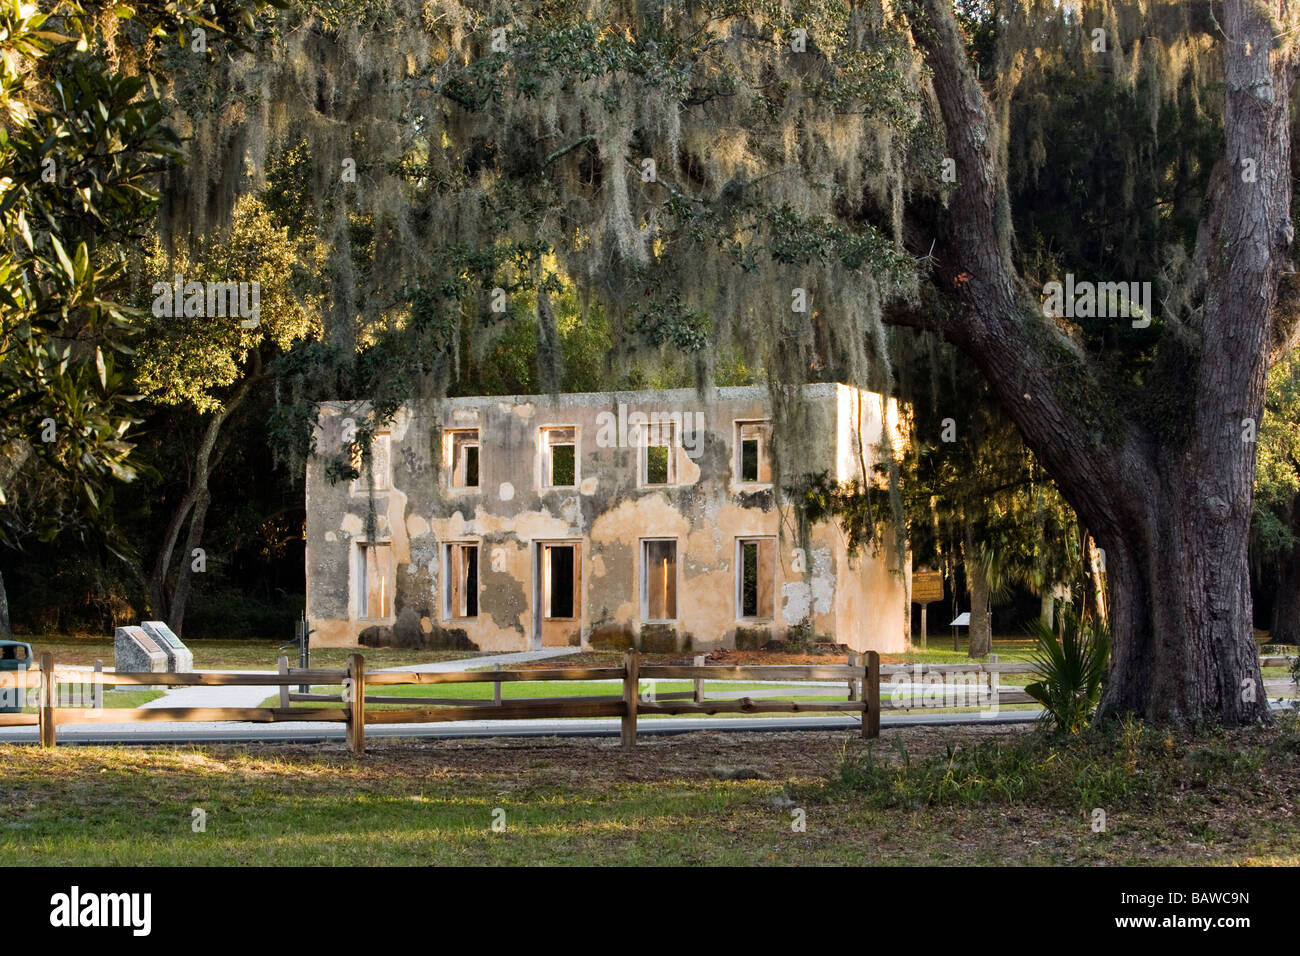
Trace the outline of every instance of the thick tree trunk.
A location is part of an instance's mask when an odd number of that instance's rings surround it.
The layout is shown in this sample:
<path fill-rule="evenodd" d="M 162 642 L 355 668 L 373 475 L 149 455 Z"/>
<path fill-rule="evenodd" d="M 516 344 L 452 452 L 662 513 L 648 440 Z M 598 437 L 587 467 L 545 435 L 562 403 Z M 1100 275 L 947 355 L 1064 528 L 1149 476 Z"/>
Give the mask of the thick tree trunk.
<path fill-rule="evenodd" d="M 1231 726 L 1269 719 L 1253 631 L 1248 552 L 1257 446 L 1241 439 L 1244 425 L 1262 420 L 1272 315 L 1281 269 L 1292 237 L 1289 93 L 1297 67 L 1289 45 L 1276 47 L 1270 7 L 1285 18 L 1287 3 L 1224 0 L 1225 156 L 1211 179 L 1208 217 L 1202 224 L 1196 257 L 1205 266 L 1205 300 L 1200 324 L 1201 348 L 1194 393 L 1192 438 L 1183 449 L 1159 449 L 1156 485 L 1145 490 L 1143 522 L 1121 534 L 1098 535 L 1107 555 L 1116 643 L 1109 683 L 1100 709 L 1103 715 L 1134 712 L 1163 721 L 1183 723 L 1215 718 Z M 1119 547 L 1119 568 L 1112 568 L 1111 547 Z"/>
<path fill-rule="evenodd" d="M 1102 704 L 1102 714 L 1136 713 L 1159 722 L 1185 724 L 1216 718 L 1228 726 L 1251 723 L 1266 716 L 1262 679 L 1254 640 L 1247 554 L 1248 522 L 1210 522 L 1200 513 L 1177 505 L 1192 491 L 1186 489 L 1150 502 L 1149 521 L 1132 535 L 1101 540 L 1106 549 L 1111 601 L 1111 625 L 1116 636 L 1110 676 Z"/>
<path fill-rule="evenodd" d="M 950 0 L 925 0 L 912 32 L 929 65 L 958 179 L 947 208 L 951 223 L 940 262 L 964 303 L 944 332 L 969 354 L 1022 434 L 1105 551 L 1114 651 L 1101 716 L 1131 713 L 1156 721 L 1185 724 L 1216 720 L 1234 726 L 1268 719 L 1252 628 L 1246 541 L 1251 519 L 1255 445 L 1240 440 L 1244 420 L 1261 421 L 1268 345 L 1278 281 L 1292 237 L 1289 90 L 1295 78 L 1296 59 L 1289 35 L 1275 44 L 1271 12 L 1290 22 L 1286 0 L 1223 0 L 1226 155 L 1213 176 L 1196 256 L 1205 280 L 1201 313 L 1187 318 L 1187 333 L 1197 339 L 1185 438 L 1162 437 L 1117 403 L 1084 354 L 1037 310 L 1037 296 L 1025 288 L 1012 263 L 1009 207 L 992 110 L 967 58 Z"/>

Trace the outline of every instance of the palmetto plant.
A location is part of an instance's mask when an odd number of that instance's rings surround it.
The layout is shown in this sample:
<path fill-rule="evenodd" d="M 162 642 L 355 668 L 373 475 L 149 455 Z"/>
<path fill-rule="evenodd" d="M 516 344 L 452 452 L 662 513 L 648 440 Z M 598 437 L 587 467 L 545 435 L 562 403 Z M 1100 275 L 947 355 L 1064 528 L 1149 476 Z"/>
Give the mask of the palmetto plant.
<path fill-rule="evenodd" d="M 1037 642 L 1034 662 L 1041 679 L 1026 686 L 1025 692 L 1045 707 L 1044 719 L 1052 723 L 1058 732 L 1076 734 L 1087 724 L 1099 701 L 1107 671 L 1111 644 L 1109 629 L 1104 623 L 1084 622 L 1072 607 L 1066 606 L 1061 612 L 1059 638 L 1043 620 L 1035 621 L 1030 629 Z"/>

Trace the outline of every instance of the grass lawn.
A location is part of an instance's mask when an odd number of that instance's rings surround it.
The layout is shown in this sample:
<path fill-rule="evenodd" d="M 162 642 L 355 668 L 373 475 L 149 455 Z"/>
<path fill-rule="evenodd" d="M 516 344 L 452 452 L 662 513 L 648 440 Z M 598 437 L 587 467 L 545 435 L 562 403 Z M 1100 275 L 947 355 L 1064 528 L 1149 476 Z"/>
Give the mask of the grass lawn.
<path fill-rule="evenodd" d="M 133 689 L 109 690 L 105 689 L 103 706 L 107 708 L 133 708 L 163 696 L 164 691 Z"/>
<path fill-rule="evenodd" d="M 0 864 L 79 865 L 581 864 L 776 865 L 799 864 L 1300 864 L 1300 730 L 1289 726 L 1191 738 L 1130 729 L 1063 747 L 1020 728 L 906 728 L 871 744 L 843 733 L 701 734 L 645 739 L 629 754 L 609 740 L 372 741 L 370 754 L 355 759 L 339 746 L 207 746 L 183 748 L 0 747 Z M 1092 808 L 1106 809 L 1106 830 L 1094 833 Z M 206 812 L 206 832 L 191 830 L 193 809 Z M 807 831 L 791 828 L 802 809 Z"/>
<path fill-rule="evenodd" d="M 218 670 L 274 670 L 279 656 L 288 655 L 291 666 L 297 667 L 296 649 L 277 650 L 284 641 L 195 639 L 186 643 L 193 653 L 196 668 Z M 15 639 L 32 644 L 35 654 L 48 650 L 53 652 L 57 664 L 92 665 L 99 658 L 107 668 L 114 665 L 113 640 L 105 637 L 31 636 L 16 635 Z M 473 658 L 479 656 L 476 652 L 385 648 L 363 648 L 358 651 L 365 656 L 369 668 L 399 666 Z M 311 650 L 312 668 L 343 669 L 349 654 L 359 650 L 345 648 L 320 648 Z"/>
<path fill-rule="evenodd" d="M 369 698 L 377 696 L 491 701 L 493 696 L 491 684 L 444 684 L 440 685 L 407 685 L 372 687 L 367 690 L 367 710 L 399 710 L 422 706 L 371 702 Z M 503 700 L 621 694 L 622 682 L 560 682 L 536 681 L 503 684 Z M 886 715 L 920 713 L 933 715 L 980 711 L 981 707 L 896 707 L 888 696 L 888 683 L 882 687 L 882 713 Z M 771 690 L 773 685 L 705 681 L 706 693 L 722 691 Z M 661 693 L 692 690 L 691 682 L 658 681 L 655 689 Z M 776 699 L 809 702 L 821 700 L 847 700 L 847 694 L 839 697 L 810 696 L 793 693 Z M 836 714 L 844 715 L 843 711 L 803 711 L 795 714 L 760 714 L 766 718 L 779 716 L 798 717 L 814 717 Z M 1000 704 L 999 712 L 1040 709 L 1037 703 L 1023 704 Z M 340 695 L 341 686 L 312 686 L 312 693 Z M 295 701 L 290 706 L 301 708 L 342 706 L 323 702 Z M 262 707 L 279 707 L 279 696 L 276 692 L 258 704 Z M 674 719 L 674 715 L 642 713 L 639 720 Z M 711 716 L 749 720 L 754 715 L 731 712 Z"/>

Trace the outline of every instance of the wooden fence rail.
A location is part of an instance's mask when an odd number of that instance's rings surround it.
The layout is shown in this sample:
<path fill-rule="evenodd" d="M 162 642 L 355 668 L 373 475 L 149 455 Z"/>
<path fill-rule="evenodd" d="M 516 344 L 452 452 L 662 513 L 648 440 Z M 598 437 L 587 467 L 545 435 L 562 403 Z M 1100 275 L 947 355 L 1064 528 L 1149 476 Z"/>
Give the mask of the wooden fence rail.
<path fill-rule="evenodd" d="M 732 667 L 702 665 L 641 666 L 639 653 L 629 650 L 621 667 L 573 667 L 443 672 L 387 671 L 368 674 L 361 654 L 350 654 L 344 670 L 292 669 L 282 657 L 274 674 L 93 672 L 54 665 L 52 654 L 42 652 L 37 670 L 4 674 L 5 688 L 39 689 L 36 714 L 0 714 L 0 726 L 38 726 L 41 746 L 54 747 L 58 725 L 168 721 L 345 722 L 348 748 L 364 754 L 366 724 L 423 723 L 475 720 L 516 720 L 588 717 L 619 717 L 623 746 L 635 746 L 638 714 L 688 714 L 845 712 L 862 714 L 862 735 L 879 736 L 879 655 L 867 652 L 864 666 Z M 185 687 L 192 686 L 265 686 L 279 689 L 279 707 L 231 708 L 81 708 L 57 706 L 59 684 L 87 684 L 90 680 L 113 686 Z M 786 682 L 829 680 L 845 682 L 834 693 L 843 696 L 848 685 L 850 700 L 812 701 L 757 699 L 751 692 L 734 699 L 708 699 L 703 690 L 704 681 Z M 501 699 L 501 684 L 538 681 L 613 681 L 622 684 L 622 693 L 583 696 Z M 495 686 L 492 700 L 382 696 L 369 693 L 379 686 L 491 683 Z M 690 692 L 642 695 L 641 680 L 678 680 L 695 683 Z M 340 685 L 340 694 L 294 693 L 291 685 Z M 410 705 L 395 710 L 367 710 L 367 704 Z M 802 697 L 806 688 L 789 687 L 773 692 Z M 293 707 L 298 701 L 342 706 Z"/>
<path fill-rule="evenodd" d="M 41 746 L 54 747 L 58 725 L 153 721 L 345 722 L 347 745 L 357 754 L 365 753 L 365 725 L 490 720 L 619 717 L 623 747 L 635 746 L 639 715 L 699 715 L 780 713 L 860 713 L 862 737 L 879 737 L 882 678 L 970 675 L 988 678 L 983 687 L 998 704 L 1033 703 L 1023 689 L 998 685 L 998 675 L 1035 673 L 1033 664 L 881 665 L 876 651 L 850 657 L 850 665 L 709 666 L 698 656 L 692 665 L 642 665 L 638 652 L 628 651 L 621 667 L 572 667 L 445 672 L 384 671 L 368 674 L 362 654 L 350 654 L 344 670 L 292 669 L 282 656 L 276 673 L 130 673 L 57 667 L 50 652 L 40 653 L 38 670 L 0 673 L 0 688 L 39 689 L 35 713 L 0 714 L 0 726 L 38 726 Z M 102 694 L 96 689 L 92 708 L 58 707 L 58 685 L 92 683 L 120 686 L 263 686 L 279 688 L 279 707 L 233 708 L 104 708 Z M 501 684 L 539 681 L 620 682 L 622 693 L 561 697 L 502 699 Z M 375 687 L 493 683 L 493 699 L 381 696 L 368 693 Z M 705 681 L 788 684 L 821 680 L 825 684 L 722 691 L 727 697 L 707 696 Z M 641 681 L 681 681 L 693 684 L 691 691 L 642 694 Z M 340 694 L 292 693 L 291 685 L 340 685 Z M 1290 666 L 1293 657 L 1261 657 L 1262 667 Z M 1295 688 L 1291 680 L 1269 680 L 1265 692 Z M 396 710 L 367 710 L 367 704 L 408 705 Z M 342 706 L 292 707 L 298 701 Z M 835 700 L 788 700 L 793 697 L 839 697 Z"/>

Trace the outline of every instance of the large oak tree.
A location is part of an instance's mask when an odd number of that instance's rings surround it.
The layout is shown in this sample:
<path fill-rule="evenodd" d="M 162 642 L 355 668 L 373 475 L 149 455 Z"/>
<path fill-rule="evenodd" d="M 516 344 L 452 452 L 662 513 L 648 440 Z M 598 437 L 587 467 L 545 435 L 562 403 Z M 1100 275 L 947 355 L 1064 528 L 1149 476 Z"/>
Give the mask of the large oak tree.
<path fill-rule="evenodd" d="M 1292 334 L 1289 317 L 1275 312 L 1277 290 L 1292 240 L 1289 94 L 1296 76 L 1295 15 L 1286 1 L 1225 0 L 1223 7 L 1224 152 L 1212 176 L 1196 252 L 1201 306 L 1187 320 L 1192 343 L 1185 375 L 1187 428 L 1174 439 L 1157 435 L 1136 416 L 1112 402 L 1078 400 L 1101 389 L 1098 373 L 1038 307 L 1038 299 L 1018 275 L 1009 255 L 1005 188 L 992 109 L 965 51 L 949 3 L 926 0 L 912 28 L 930 66 L 958 181 L 950 206 L 949 255 L 970 278 L 963 285 L 967 307 L 952 314 L 948 334 L 967 351 L 1106 553 L 1114 652 L 1102 712 L 1178 722 L 1217 718 L 1232 726 L 1267 716 L 1253 630 L 1248 555 L 1256 445 L 1243 439 L 1243 429 L 1261 420 L 1270 352 Z"/>

